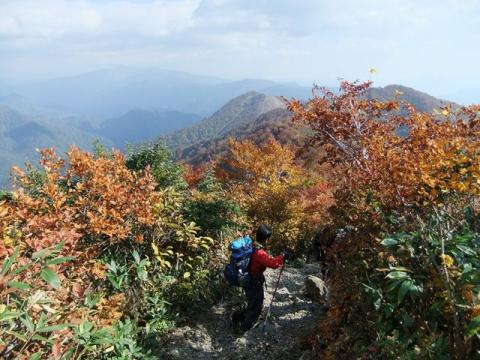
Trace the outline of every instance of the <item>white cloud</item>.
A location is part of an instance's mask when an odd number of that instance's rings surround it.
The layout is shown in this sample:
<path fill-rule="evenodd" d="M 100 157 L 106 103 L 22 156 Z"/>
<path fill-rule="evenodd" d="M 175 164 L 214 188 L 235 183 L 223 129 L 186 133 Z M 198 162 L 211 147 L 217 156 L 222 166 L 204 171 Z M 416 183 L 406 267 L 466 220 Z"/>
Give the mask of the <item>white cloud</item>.
<path fill-rule="evenodd" d="M 149 37 L 163 37 L 175 32 L 188 28 L 192 23 L 192 15 L 198 4 L 198 0 L 170 1 L 132 2 L 126 1 L 107 2 L 79 0 L 3 0 L 0 4 L 0 38 L 4 41 L 13 41 L 16 45 L 26 40 L 31 46 L 31 40 L 40 40 L 43 45 L 47 41 L 74 38 L 83 38 L 96 40 L 103 37 L 113 37 L 123 35 Z"/>
<path fill-rule="evenodd" d="M 378 78 L 382 83 L 401 82 L 415 86 L 426 84 L 424 90 L 438 86 L 448 87 L 460 82 L 472 84 L 480 82 L 476 61 L 480 56 L 480 49 L 474 45 L 480 42 L 480 0 L 268 0 L 0 0 L 0 77 L 28 77 L 78 73 L 96 68 L 120 65 L 155 66 L 235 78 L 250 77 L 266 77 L 282 79 L 334 83 L 339 76 L 354 78 L 368 76 L 368 68 L 374 66 L 379 70 Z"/>

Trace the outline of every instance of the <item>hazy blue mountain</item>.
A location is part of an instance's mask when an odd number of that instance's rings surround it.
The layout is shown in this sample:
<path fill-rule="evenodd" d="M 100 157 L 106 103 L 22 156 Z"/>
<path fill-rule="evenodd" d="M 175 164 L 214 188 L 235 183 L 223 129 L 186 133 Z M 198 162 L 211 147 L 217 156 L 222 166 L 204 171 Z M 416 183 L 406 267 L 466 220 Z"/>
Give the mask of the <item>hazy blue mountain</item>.
<path fill-rule="evenodd" d="M 153 140 L 164 134 L 187 127 L 200 120 L 200 116 L 193 114 L 189 114 L 176 111 L 162 111 L 154 110 L 134 109 L 117 118 L 112 118 L 105 121 L 100 125 L 99 133 L 113 142 L 116 147 L 122 149 L 126 143 L 134 144 Z"/>
<path fill-rule="evenodd" d="M 37 148 L 54 147 L 60 155 L 64 153 L 70 146 L 75 144 L 83 149 L 92 149 L 93 142 L 98 139 L 107 146 L 112 146 L 112 142 L 98 134 L 84 130 L 79 127 L 74 125 L 79 118 L 70 119 L 62 117 L 55 120 L 50 118 L 47 120 L 41 115 L 23 114 L 4 105 L 0 105 L 0 188 L 4 188 L 9 186 L 9 170 L 14 165 L 23 166 L 25 162 L 35 162 L 38 158 Z"/>
<path fill-rule="evenodd" d="M 30 100 L 23 96 L 15 93 L 11 93 L 11 94 L 0 96 L 0 106 L 6 106 L 14 110 L 22 113 L 31 114 L 35 114 L 39 113 L 39 110 Z"/>
<path fill-rule="evenodd" d="M 13 127 L 21 125 L 24 123 L 28 122 L 28 120 L 25 116 L 18 112 L 4 105 L 0 105 L 0 134 L 4 133 L 12 129 Z"/>
<path fill-rule="evenodd" d="M 22 95 L 15 93 L 11 93 L 4 96 L 0 96 L 0 106 L 5 106 L 17 112 L 34 118 L 43 123 L 49 123 L 53 125 L 60 124 L 68 125 L 81 128 L 85 130 L 90 130 L 98 126 L 103 119 L 98 117 L 77 114 L 69 112 L 64 112 L 35 104 L 32 100 Z"/>
<path fill-rule="evenodd" d="M 285 105 L 281 99 L 277 97 L 250 91 L 229 101 L 210 117 L 204 119 L 193 126 L 183 129 L 163 138 L 171 149 L 176 151 L 180 149 L 188 147 L 201 141 L 205 141 L 221 137 L 228 132 L 233 129 L 249 122 L 253 121 L 261 115 L 277 108 L 285 108 Z"/>
<path fill-rule="evenodd" d="M 227 101 L 248 91 L 256 91 L 275 96 L 283 95 L 304 98 L 308 97 L 310 93 L 310 88 L 288 83 L 281 83 L 267 80 L 255 79 L 247 79 L 239 81 L 232 81 L 211 77 L 194 75 L 183 72 L 153 69 L 142 69 L 121 68 L 91 72 L 76 76 L 59 78 L 15 87 L 16 92 L 43 106 L 63 112 L 70 112 L 93 115 L 104 117 L 117 117 L 134 108 L 175 110 L 186 113 L 198 114 L 202 116 L 209 116 Z"/>
<path fill-rule="evenodd" d="M 12 139 L 15 143 L 15 151 L 22 151 L 31 144 L 36 142 L 42 138 L 48 139 L 53 142 L 56 141 L 54 133 L 44 126 L 35 122 L 28 122 L 11 129 L 5 133 L 5 136 Z"/>

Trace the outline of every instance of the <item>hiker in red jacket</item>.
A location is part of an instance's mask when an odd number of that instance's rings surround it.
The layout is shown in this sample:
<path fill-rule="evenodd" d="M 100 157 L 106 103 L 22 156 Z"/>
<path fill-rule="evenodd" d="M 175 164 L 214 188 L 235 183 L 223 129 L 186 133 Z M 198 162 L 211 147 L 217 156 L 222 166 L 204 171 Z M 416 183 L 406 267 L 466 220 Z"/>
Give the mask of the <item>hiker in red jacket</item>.
<path fill-rule="evenodd" d="M 247 307 L 239 311 L 234 312 L 232 316 L 232 321 L 234 329 L 238 331 L 238 327 L 243 332 L 248 331 L 254 324 L 260 315 L 263 307 L 264 293 L 263 285 L 266 279 L 263 274 L 267 267 L 275 269 L 282 266 L 287 257 L 286 251 L 277 257 L 271 257 L 263 248 L 267 243 L 272 234 L 272 229 L 265 225 L 261 225 L 258 229 L 256 235 L 255 250 L 251 256 L 249 268 L 249 272 L 251 276 L 251 282 L 249 286 L 245 287 L 245 291 L 247 299 Z"/>

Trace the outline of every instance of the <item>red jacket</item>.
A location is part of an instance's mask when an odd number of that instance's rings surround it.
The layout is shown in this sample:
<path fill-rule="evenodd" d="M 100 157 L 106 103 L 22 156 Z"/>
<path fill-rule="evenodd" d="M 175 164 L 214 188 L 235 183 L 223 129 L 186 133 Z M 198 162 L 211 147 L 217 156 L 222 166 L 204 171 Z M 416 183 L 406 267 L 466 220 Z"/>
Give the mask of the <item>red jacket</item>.
<path fill-rule="evenodd" d="M 267 267 L 275 269 L 281 266 L 284 262 L 284 255 L 279 255 L 275 257 L 271 257 L 266 251 L 260 248 L 255 251 L 251 256 L 250 265 L 250 273 L 253 277 L 257 277 L 263 274 Z"/>

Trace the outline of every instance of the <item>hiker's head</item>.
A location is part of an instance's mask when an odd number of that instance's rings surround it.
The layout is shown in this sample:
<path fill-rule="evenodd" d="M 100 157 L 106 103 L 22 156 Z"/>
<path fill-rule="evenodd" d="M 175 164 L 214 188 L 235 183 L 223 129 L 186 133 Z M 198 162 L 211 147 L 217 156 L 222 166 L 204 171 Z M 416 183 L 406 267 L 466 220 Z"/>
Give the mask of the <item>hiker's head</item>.
<path fill-rule="evenodd" d="M 266 245 L 266 243 L 271 236 L 272 234 L 272 229 L 266 225 L 263 224 L 258 227 L 256 234 L 256 241 L 261 244 Z"/>

